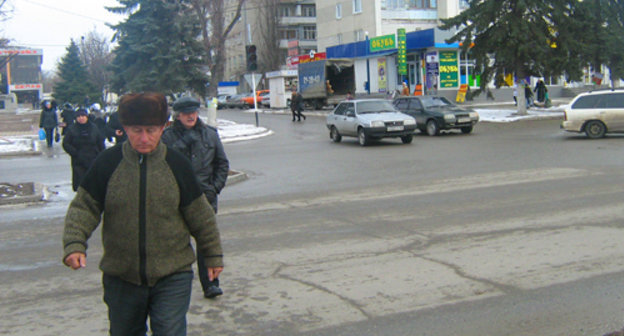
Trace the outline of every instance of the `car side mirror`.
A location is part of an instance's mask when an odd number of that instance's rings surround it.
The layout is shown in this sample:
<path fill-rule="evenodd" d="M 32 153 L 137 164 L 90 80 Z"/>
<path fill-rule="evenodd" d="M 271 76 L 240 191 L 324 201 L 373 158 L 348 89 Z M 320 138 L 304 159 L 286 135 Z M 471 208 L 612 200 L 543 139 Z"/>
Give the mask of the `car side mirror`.
<path fill-rule="evenodd" d="M 347 114 L 348 117 L 355 117 L 355 112 L 351 111 L 348 111 Z"/>

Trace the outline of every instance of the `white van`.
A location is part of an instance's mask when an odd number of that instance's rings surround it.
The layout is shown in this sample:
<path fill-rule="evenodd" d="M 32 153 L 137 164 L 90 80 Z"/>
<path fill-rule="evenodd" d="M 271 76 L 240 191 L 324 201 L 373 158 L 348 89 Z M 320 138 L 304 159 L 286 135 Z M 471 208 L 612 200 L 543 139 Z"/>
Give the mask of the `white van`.
<path fill-rule="evenodd" d="M 574 98 L 564 111 L 564 120 L 561 125 L 562 129 L 572 132 L 584 132 L 590 139 L 595 139 L 604 137 L 606 133 L 624 132 L 624 90 L 613 90 L 608 90 L 588 92 L 580 94 Z"/>

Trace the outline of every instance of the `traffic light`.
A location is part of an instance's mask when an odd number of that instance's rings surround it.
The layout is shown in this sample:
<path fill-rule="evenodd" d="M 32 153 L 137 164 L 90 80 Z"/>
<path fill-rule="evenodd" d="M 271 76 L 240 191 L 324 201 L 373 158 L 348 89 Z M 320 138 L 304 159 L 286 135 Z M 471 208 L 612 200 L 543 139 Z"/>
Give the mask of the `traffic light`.
<path fill-rule="evenodd" d="M 256 71 L 257 69 L 257 61 L 256 46 L 254 45 L 248 45 L 244 48 L 246 48 L 247 69 L 249 71 Z"/>

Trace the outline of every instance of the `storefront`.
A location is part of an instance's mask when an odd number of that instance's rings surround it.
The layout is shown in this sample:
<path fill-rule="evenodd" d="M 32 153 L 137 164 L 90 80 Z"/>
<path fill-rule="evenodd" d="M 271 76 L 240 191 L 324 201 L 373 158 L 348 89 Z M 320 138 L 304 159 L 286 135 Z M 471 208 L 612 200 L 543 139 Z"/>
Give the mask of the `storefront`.
<path fill-rule="evenodd" d="M 43 92 L 43 86 L 41 80 L 41 66 L 43 54 L 43 49 L 0 49 L 0 74 L 2 77 L 2 84 L 0 88 L 1 93 L 7 94 L 14 93 L 17 97 L 18 104 L 25 104 L 37 108 Z"/>
<path fill-rule="evenodd" d="M 436 29 L 429 29 L 405 33 L 397 31 L 398 38 L 393 34 L 369 39 L 353 43 L 327 47 L 327 58 L 350 58 L 355 60 L 356 84 L 356 95 L 368 94 L 366 79 L 370 79 L 370 94 L 377 96 L 384 94 L 390 94 L 397 90 L 401 90 L 401 83 L 406 82 L 411 94 L 439 94 L 453 98 L 463 81 L 460 69 L 459 44 L 449 44 L 444 41 L 451 37 L 453 33 Z"/>

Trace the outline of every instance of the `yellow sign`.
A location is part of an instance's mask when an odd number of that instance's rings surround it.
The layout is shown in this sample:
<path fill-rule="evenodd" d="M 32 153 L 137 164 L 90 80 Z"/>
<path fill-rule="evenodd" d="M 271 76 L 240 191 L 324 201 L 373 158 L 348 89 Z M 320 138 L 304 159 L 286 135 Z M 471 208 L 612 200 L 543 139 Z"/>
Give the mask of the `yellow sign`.
<path fill-rule="evenodd" d="M 389 34 L 391 35 L 386 35 L 372 38 L 370 39 L 369 50 L 372 52 L 387 50 L 396 48 L 395 41 L 395 35 L 393 34 Z"/>
<path fill-rule="evenodd" d="M 468 86 L 467 84 L 461 84 L 458 93 L 457 92 L 456 102 L 462 103 L 465 102 L 465 97 L 467 92 Z"/>

